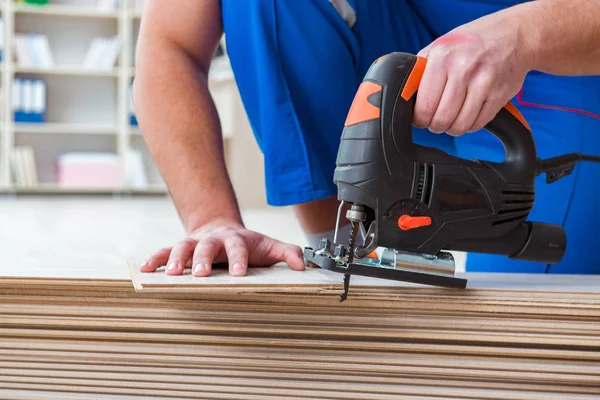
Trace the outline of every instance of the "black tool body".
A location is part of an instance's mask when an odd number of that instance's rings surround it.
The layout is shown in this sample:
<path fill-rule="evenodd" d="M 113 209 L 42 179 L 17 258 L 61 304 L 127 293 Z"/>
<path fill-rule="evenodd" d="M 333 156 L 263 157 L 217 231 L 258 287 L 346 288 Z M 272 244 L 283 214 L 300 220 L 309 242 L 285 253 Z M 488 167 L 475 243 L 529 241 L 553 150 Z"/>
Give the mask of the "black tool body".
<path fill-rule="evenodd" d="M 499 163 L 477 160 L 465 160 L 436 149 L 414 144 L 412 136 L 413 109 L 419 83 L 426 60 L 411 54 L 393 52 L 378 60 L 371 66 L 358 91 L 346 121 L 337 158 L 334 180 L 338 188 L 338 199 L 345 202 L 364 205 L 367 213 L 366 227 L 376 222 L 376 245 L 414 253 L 435 254 L 443 250 L 450 250 L 503 255 L 516 259 L 557 264 L 562 258 L 566 248 L 566 234 L 561 226 L 527 220 L 535 200 L 534 182 L 539 173 L 553 170 L 553 179 L 570 174 L 577 157 L 543 161 L 538 159 L 532 134 L 525 120 L 510 102 L 485 128 L 503 143 L 506 153 L 505 161 Z"/>

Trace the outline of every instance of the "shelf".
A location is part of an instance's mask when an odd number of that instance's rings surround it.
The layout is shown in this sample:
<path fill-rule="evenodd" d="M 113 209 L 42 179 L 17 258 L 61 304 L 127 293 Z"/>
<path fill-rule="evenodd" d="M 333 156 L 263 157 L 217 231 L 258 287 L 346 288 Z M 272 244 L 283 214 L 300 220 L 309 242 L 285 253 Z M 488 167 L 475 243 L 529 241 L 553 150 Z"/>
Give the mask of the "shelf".
<path fill-rule="evenodd" d="M 109 71 L 103 70 L 97 70 L 87 69 L 77 66 L 55 66 L 51 68 L 25 67 L 16 65 L 13 67 L 15 73 L 22 74 L 56 75 L 65 76 L 78 76 L 101 77 L 118 77 L 118 70 L 114 69 Z"/>
<path fill-rule="evenodd" d="M 12 190 L 4 189 L 0 189 L 0 193 L 7 193 L 39 195 L 47 195 L 54 194 L 61 195 L 65 194 L 78 195 L 99 195 L 97 194 L 117 195 L 121 194 L 125 195 L 129 194 L 144 195 L 168 195 L 168 191 L 166 187 L 162 185 L 150 185 L 146 188 L 116 188 L 112 189 L 92 188 L 65 188 L 61 187 L 56 183 L 40 183 L 36 185 L 30 186 L 15 185 Z"/>
<path fill-rule="evenodd" d="M 134 136 L 135 137 L 140 136 L 141 138 L 142 134 L 140 128 L 134 127 L 130 127 L 129 132 L 130 136 Z M 233 138 L 233 133 L 228 131 L 224 131 L 222 137 L 223 135 L 223 140 L 229 140 Z"/>
<path fill-rule="evenodd" d="M 165 185 L 157 184 L 150 184 L 145 188 L 141 188 L 131 187 L 126 189 L 127 192 L 129 192 L 137 194 L 168 194 L 168 190 L 166 186 Z"/>
<path fill-rule="evenodd" d="M 131 5 L 133 0 L 119 0 L 119 9 L 104 11 L 96 7 L 95 0 L 53 0 L 47 5 L 16 4 L 14 0 L 0 0 L 0 11 L 9 12 L 9 22 L 5 27 L 6 43 L 12 43 L 16 34 L 38 33 L 46 35 L 56 53 L 52 54 L 56 64 L 49 67 L 18 65 L 14 48 L 9 61 L 2 66 L 4 70 L 1 97 L 11 100 L 13 83 L 19 78 L 43 79 L 46 83 L 46 123 L 14 122 L 9 103 L 5 102 L 7 113 L 0 142 L 0 194 L 61 196 L 66 195 L 143 196 L 168 196 L 169 192 L 162 180 L 139 127 L 129 124 L 130 85 L 135 75 L 135 52 L 143 11 Z M 59 155 L 71 151 L 103 151 L 118 154 L 123 175 L 130 176 L 134 164 L 127 157 L 129 150 L 141 151 L 147 186 L 137 188 L 131 184 L 138 181 L 125 180 L 112 188 L 66 188 L 55 182 L 58 171 L 53 170 Z M 121 41 L 120 55 L 112 70 L 87 69 L 81 64 L 91 42 L 95 37 L 112 37 L 117 35 Z M 12 166 L 10 157 L 3 157 L 19 146 L 33 147 L 40 183 L 32 186 L 15 184 L 11 175 Z M 211 69 L 211 84 L 221 95 L 220 110 L 232 100 L 224 93 L 228 82 L 233 82 L 233 74 L 226 58 L 218 58 Z"/>
<path fill-rule="evenodd" d="M 119 188 L 110 189 L 98 188 L 64 188 L 55 183 L 39 183 L 39 184 L 30 186 L 22 185 L 15 185 L 14 190 L 15 193 L 30 194 L 54 194 L 52 193 L 61 194 L 108 194 L 117 193 L 121 191 Z"/>
<path fill-rule="evenodd" d="M 109 194 L 127 194 L 150 195 L 164 195 L 168 194 L 167 188 L 163 185 L 150 185 L 145 188 L 136 188 L 132 187 L 120 188 L 65 188 L 61 187 L 56 183 L 41 183 L 31 186 L 15 185 L 12 192 L 18 194 L 42 194 L 46 195 L 51 194 L 79 194 L 84 195 Z M 6 190 L 2 190 L 2 192 L 6 192 Z"/>
<path fill-rule="evenodd" d="M 78 17 L 102 19 L 117 19 L 119 15 L 118 11 L 100 11 L 92 7 L 87 7 L 51 4 L 37 6 L 24 4 L 14 4 L 14 11 L 16 15 L 35 15 L 59 17 Z"/>
<path fill-rule="evenodd" d="M 90 124 L 68 123 L 21 123 L 17 122 L 13 125 L 15 133 L 46 134 L 73 134 L 96 135 L 117 135 L 117 128 L 113 125 Z"/>

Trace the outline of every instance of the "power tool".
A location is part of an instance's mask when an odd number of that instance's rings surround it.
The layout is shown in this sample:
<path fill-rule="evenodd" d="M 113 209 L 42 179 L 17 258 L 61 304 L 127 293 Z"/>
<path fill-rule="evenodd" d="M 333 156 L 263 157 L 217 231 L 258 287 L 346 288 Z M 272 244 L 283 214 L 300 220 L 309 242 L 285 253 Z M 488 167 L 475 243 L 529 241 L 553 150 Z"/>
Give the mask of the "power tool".
<path fill-rule="evenodd" d="M 461 159 L 438 149 L 414 144 L 412 136 L 413 111 L 416 96 L 428 59 L 412 54 L 396 52 L 381 57 L 371 65 L 357 91 L 346 119 L 338 151 L 334 176 L 340 203 L 336 227 L 340 226 L 343 208 L 352 226 L 350 237 L 346 244 L 337 242 L 337 229 L 332 243 L 324 237 L 317 249 L 305 247 L 304 259 L 307 266 L 317 266 L 344 274 L 344 291 L 339 301 L 347 299 L 351 274 L 459 289 L 466 288 L 468 280 L 455 276 L 455 261 L 451 251 L 504 255 L 512 259 L 556 264 L 561 260 L 566 249 L 567 238 L 563 226 L 527 220 L 535 200 L 535 178 L 542 173 L 546 173 L 546 182 L 551 183 L 570 174 L 576 163 L 582 160 L 600 162 L 600 157 L 572 153 L 544 160 L 538 158 L 530 126 L 515 106 L 509 101 L 484 128 L 501 141 L 505 149 L 505 160 L 501 162 Z M 373 256 L 374 249 L 382 249 L 380 256 Z M 364 242 L 357 244 L 359 230 Z"/>

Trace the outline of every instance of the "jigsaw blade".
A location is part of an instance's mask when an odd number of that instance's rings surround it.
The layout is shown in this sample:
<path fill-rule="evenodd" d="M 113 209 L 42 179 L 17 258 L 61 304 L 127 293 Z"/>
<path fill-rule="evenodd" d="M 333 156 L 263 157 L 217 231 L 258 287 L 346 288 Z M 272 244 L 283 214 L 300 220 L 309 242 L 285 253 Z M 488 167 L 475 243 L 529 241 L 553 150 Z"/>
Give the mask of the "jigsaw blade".
<path fill-rule="evenodd" d="M 348 263 L 352 262 L 354 258 L 354 253 L 356 238 L 358 233 L 359 225 L 356 221 L 351 221 L 351 231 L 349 240 L 348 255 Z M 340 301 L 344 301 L 348 296 L 349 287 L 350 279 L 351 275 L 347 273 L 344 276 L 344 292 L 340 297 Z"/>

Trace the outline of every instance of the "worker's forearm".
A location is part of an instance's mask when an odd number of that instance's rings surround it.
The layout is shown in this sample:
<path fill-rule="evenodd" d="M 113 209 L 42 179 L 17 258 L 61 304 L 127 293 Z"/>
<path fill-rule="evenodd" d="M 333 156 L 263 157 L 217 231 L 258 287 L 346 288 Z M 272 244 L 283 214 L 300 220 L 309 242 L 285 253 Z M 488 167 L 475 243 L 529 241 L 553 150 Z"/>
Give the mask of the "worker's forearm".
<path fill-rule="evenodd" d="M 185 227 L 190 231 L 216 218 L 241 222 L 238 206 L 225 166 L 220 126 L 216 110 L 209 92 L 205 76 L 184 52 L 177 48 L 156 43 L 138 53 L 134 93 L 134 102 L 141 129 L 160 171 L 169 189 Z"/>
<path fill-rule="evenodd" d="M 600 75 L 600 0 L 538 0 L 513 7 L 515 19 L 519 21 L 525 43 L 532 57 L 532 69 L 556 75 Z"/>

